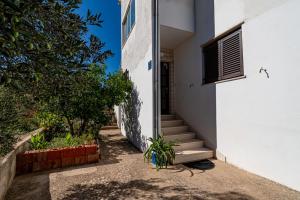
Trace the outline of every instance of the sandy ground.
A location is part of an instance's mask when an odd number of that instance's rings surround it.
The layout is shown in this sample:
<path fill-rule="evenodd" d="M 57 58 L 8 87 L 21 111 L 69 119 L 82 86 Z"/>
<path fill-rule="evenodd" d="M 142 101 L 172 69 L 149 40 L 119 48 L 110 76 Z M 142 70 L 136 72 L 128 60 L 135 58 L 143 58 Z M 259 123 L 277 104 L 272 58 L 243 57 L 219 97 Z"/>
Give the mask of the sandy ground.
<path fill-rule="evenodd" d="M 224 200 L 231 199 L 236 200 L 240 199 L 247 200 L 262 199 L 295 200 L 300 199 L 300 193 L 292 190 L 268 180 L 246 172 L 217 160 L 212 160 L 215 166 L 211 169 L 207 170 L 192 169 L 182 165 L 173 166 L 167 169 L 160 170 L 159 172 L 152 168 L 151 164 L 144 163 L 143 154 L 137 150 L 123 137 L 119 135 L 119 130 L 109 130 L 100 132 L 104 139 L 103 139 L 101 147 L 102 160 L 97 164 L 40 173 L 30 174 L 16 177 L 12 186 L 6 198 L 8 200 L 34 200 L 61 199 L 65 200 L 98 199 L 168 199 L 181 200 L 195 199 Z"/>

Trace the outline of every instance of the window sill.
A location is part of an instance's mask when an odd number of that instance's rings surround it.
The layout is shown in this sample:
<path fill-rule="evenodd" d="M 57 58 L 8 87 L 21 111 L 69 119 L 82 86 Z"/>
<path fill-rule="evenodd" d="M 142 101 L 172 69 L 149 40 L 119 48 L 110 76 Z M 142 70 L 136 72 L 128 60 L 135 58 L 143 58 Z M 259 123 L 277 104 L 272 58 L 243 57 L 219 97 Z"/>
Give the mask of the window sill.
<path fill-rule="evenodd" d="M 201 85 L 217 84 L 227 82 L 236 80 L 245 79 L 246 77 L 246 75 L 242 75 L 244 76 L 240 76 L 228 79 L 218 81 L 210 83 L 205 83 Z"/>

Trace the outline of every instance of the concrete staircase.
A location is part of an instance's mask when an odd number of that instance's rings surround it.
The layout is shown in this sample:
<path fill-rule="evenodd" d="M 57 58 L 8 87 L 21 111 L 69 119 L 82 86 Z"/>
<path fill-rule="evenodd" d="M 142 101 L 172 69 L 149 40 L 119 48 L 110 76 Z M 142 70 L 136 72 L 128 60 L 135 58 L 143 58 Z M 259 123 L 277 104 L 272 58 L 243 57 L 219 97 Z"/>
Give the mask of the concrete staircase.
<path fill-rule="evenodd" d="M 161 124 L 163 136 L 166 141 L 174 141 L 178 145 L 174 147 L 176 153 L 176 157 L 173 163 L 174 164 L 184 163 L 202 160 L 204 159 L 208 159 L 213 157 L 213 151 L 209 149 L 204 147 L 204 141 L 196 138 L 196 134 L 189 131 L 189 127 L 185 124 L 183 120 L 179 119 L 174 115 L 161 115 Z"/>

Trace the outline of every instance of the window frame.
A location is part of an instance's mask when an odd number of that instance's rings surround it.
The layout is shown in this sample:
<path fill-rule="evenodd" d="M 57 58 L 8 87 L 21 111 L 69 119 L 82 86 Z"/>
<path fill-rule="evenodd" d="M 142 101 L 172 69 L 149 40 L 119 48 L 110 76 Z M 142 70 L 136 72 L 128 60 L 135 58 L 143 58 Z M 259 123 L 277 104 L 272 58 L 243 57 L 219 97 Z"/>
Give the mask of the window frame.
<path fill-rule="evenodd" d="M 202 79 L 202 84 L 204 85 L 212 83 L 217 83 L 224 82 L 232 80 L 237 80 L 242 78 L 246 78 L 245 74 L 244 73 L 244 66 L 243 51 L 242 32 L 242 28 L 240 23 L 239 25 L 234 27 L 215 38 L 210 40 L 206 43 L 203 45 L 201 45 L 202 49 Z M 232 37 L 238 34 L 240 38 L 239 45 L 240 43 L 240 69 L 239 74 L 235 75 L 234 74 L 228 75 L 223 75 L 223 69 L 224 67 L 222 62 L 223 56 L 223 46 L 223 42 L 227 39 Z M 205 53 L 206 49 L 214 45 L 215 45 L 218 47 L 217 52 L 218 59 L 217 62 L 217 66 L 218 74 L 216 74 L 216 80 L 212 81 L 207 81 L 206 70 L 206 57 Z"/>
<path fill-rule="evenodd" d="M 124 47 L 127 41 L 131 34 L 131 33 L 135 26 L 136 22 L 136 1 L 134 0 L 130 0 L 127 6 L 127 7 L 126 11 L 123 17 L 122 24 L 122 48 Z M 132 19 L 132 5 L 134 5 L 134 21 Z M 131 22 L 133 21 L 133 23 Z M 128 27 L 128 31 L 127 29 Z"/>

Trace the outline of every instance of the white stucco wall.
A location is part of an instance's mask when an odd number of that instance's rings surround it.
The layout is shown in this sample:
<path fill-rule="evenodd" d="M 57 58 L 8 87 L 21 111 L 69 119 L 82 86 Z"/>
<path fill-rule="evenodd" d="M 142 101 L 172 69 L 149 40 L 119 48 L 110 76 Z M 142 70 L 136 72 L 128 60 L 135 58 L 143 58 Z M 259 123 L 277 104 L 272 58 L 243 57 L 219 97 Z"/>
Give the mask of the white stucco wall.
<path fill-rule="evenodd" d="M 300 191 L 300 174 L 298 170 L 300 166 L 300 92 L 299 87 L 300 69 L 299 65 L 300 61 L 300 42 L 297 38 L 300 34 L 300 2 L 296 0 L 213 0 L 196 0 L 196 10 L 195 35 L 183 43 L 174 50 L 175 74 L 176 111 L 197 133 L 199 137 L 205 139 L 207 145 L 217 150 L 217 156 L 239 167 L 275 181 Z M 224 32 L 244 21 L 242 28 L 244 67 L 246 78 L 222 83 L 202 85 L 202 64 L 201 45 L 205 43 L 211 38 Z M 269 80 L 264 73 L 258 73 L 261 67 L 266 68 L 270 75 Z"/>
<path fill-rule="evenodd" d="M 132 112 L 134 119 L 134 123 L 128 123 L 129 129 L 125 127 L 124 121 L 121 123 L 122 133 L 128 137 L 139 149 L 144 150 L 146 146 L 147 138 L 152 137 L 153 131 L 153 112 L 152 107 L 153 103 L 152 84 L 152 70 L 148 70 L 148 64 L 152 59 L 152 10 L 151 1 L 147 0 L 136 0 L 136 23 L 127 41 L 122 49 L 122 58 L 121 65 L 123 70 L 127 69 L 129 71 L 129 75 L 134 84 L 135 92 L 135 98 L 134 102 L 136 106 Z M 129 0 L 122 0 L 121 5 L 122 15 L 122 22 Z"/>
<path fill-rule="evenodd" d="M 194 32 L 194 0 L 159 0 L 159 4 L 160 24 L 164 26 L 186 31 L 190 32 Z"/>
<path fill-rule="evenodd" d="M 195 19 L 195 34 L 183 43 L 174 49 L 175 84 L 175 112 L 179 115 L 195 130 L 200 138 L 205 138 L 206 144 L 212 148 L 216 148 L 216 98 L 215 85 L 211 84 L 211 85 L 202 86 L 202 59 L 200 45 L 204 43 L 211 38 L 214 37 L 214 10 L 213 1 L 209 0 L 197 0 L 195 3 L 196 8 Z"/>
<path fill-rule="evenodd" d="M 236 25 L 241 22 L 249 20 L 275 7 L 277 7 L 290 0 L 214 0 L 215 25 L 215 35 L 217 36 L 231 28 L 232 26 Z"/>
<path fill-rule="evenodd" d="M 300 34 L 300 2 L 296 0 L 276 1 L 276 7 L 271 8 L 264 4 L 269 9 L 254 16 L 253 14 L 258 6 L 245 8 L 246 23 L 242 26 L 244 65 L 246 79 L 217 84 L 216 88 L 217 106 L 217 150 L 223 154 L 230 163 L 300 191 L 300 173 L 296 173 L 300 166 L 300 92 L 299 87 L 300 69 L 299 65 L 300 61 L 300 42 L 297 38 Z M 216 30 L 223 31 L 231 23 L 223 24 L 224 18 L 216 18 Z M 264 73 L 258 73 L 261 67 L 266 68 L 270 75 L 269 80 Z M 222 10 L 222 6 L 217 4 L 218 10 Z M 244 6 L 251 6 L 255 4 L 244 4 Z M 247 19 L 249 12 L 252 16 Z M 270 3 L 273 1 L 264 1 Z"/>
<path fill-rule="evenodd" d="M 232 164 L 300 191 L 300 174 L 298 170 L 300 166 L 300 97 L 299 86 L 300 70 L 298 66 L 300 62 L 300 42 L 297 38 L 300 34 L 299 22 L 300 16 L 300 2 L 295 0 L 195 0 L 195 34 L 174 49 L 175 85 L 175 110 L 197 133 L 198 137 L 205 139 L 206 145 L 216 150 L 218 158 L 223 159 Z M 152 136 L 153 129 L 152 118 L 153 113 L 152 80 L 152 71 L 148 69 L 148 63 L 152 58 L 151 7 L 151 0 L 136 0 L 136 24 L 126 44 L 122 50 L 122 68 L 129 70 L 130 76 L 134 83 L 141 104 L 138 119 L 138 124 L 133 128 L 140 133 L 138 142 Z M 238 80 L 214 84 L 202 84 L 203 75 L 201 45 L 205 43 L 210 39 L 245 21 L 242 26 L 244 67 L 246 78 Z M 261 67 L 266 68 L 270 75 L 269 80 L 264 73 L 258 73 Z M 129 0 L 122 0 L 122 16 Z M 123 135 L 127 135 L 123 123 L 122 128 Z M 135 143 L 140 149 L 144 148 L 143 144 Z"/>

